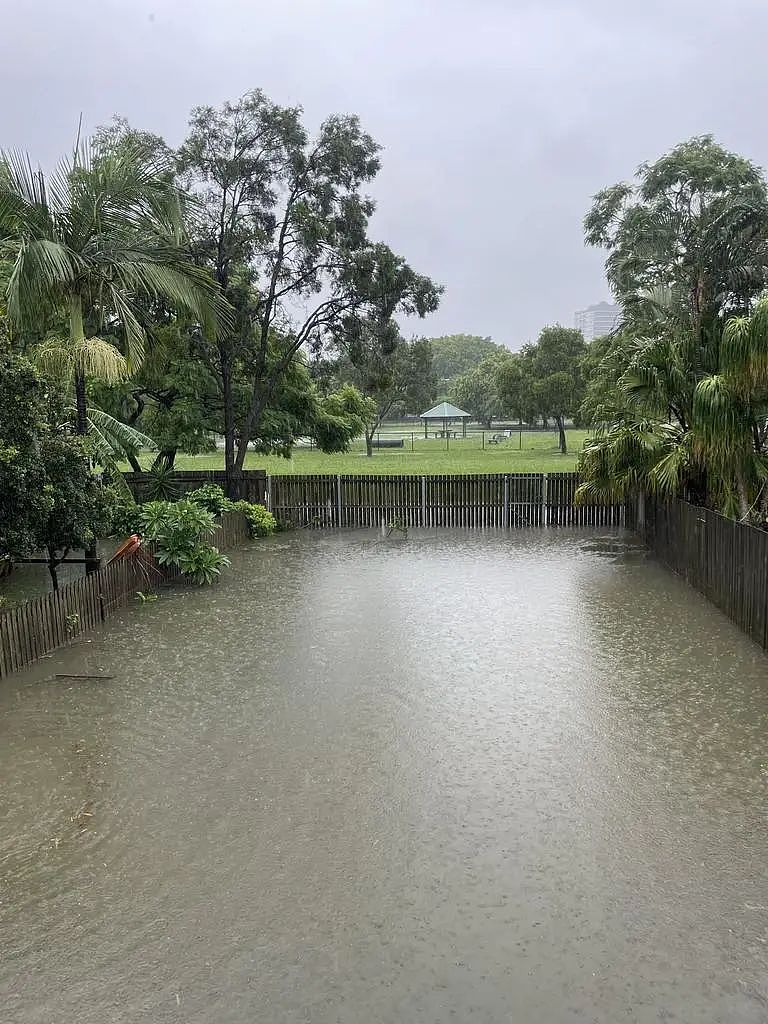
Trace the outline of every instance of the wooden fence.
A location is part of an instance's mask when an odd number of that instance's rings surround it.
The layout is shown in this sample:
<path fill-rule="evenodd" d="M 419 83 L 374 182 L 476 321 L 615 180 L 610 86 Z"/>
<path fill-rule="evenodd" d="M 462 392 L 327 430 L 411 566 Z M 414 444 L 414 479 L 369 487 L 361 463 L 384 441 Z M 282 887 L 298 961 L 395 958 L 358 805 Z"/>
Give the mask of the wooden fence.
<path fill-rule="evenodd" d="M 571 525 L 622 525 L 624 506 L 576 506 L 574 498 L 579 479 L 575 473 L 523 474 L 342 475 L 271 476 L 267 478 L 267 505 L 282 523 L 296 527 L 375 527 L 396 521 L 408 527 L 508 528 L 520 526 Z"/>
<path fill-rule="evenodd" d="M 34 662 L 44 655 L 68 643 L 104 621 L 117 610 L 134 600 L 138 591 L 146 592 L 165 582 L 169 582 L 179 575 L 177 570 L 159 569 L 148 551 L 144 550 L 139 557 L 124 560 L 108 565 L 96 572 L 79 578 L 55 592 L 47 593 L 8 609 L 0 609 L 0 679 Z M 250 538 L 247 521 L 239 514 L 227 514 L 211 538 L 211 543 L 224 551 Z"/>
<path fill-rule="evenodd" d="M 179 470 L 172 472 L 164 483 L 172 489 L 172 498 L 177 498 L 206 484 L 214 484 L 226 488 L 226 473 L 222 470 L 205 471 L 201 470 Z M 264 504 L 267 478 L 265 470 L 244 470 L 240 483 L 240 497 L 253 503 Z M 151 473 L 128 472 L 123 475 L 136 501 L 140 503 L 150 500 L 156 496 L 157 481 Z"/>
<path fill-rule="evenodd" d="M 663 502 L 646 499 L 628 506 L 627 524 L 636 530 L 659 559 L 709 599 L 757 643 L 768 650 L 768 533 L 761 529 L 726 518 L 711 510 L 695 506 L 681 500 Z"/>

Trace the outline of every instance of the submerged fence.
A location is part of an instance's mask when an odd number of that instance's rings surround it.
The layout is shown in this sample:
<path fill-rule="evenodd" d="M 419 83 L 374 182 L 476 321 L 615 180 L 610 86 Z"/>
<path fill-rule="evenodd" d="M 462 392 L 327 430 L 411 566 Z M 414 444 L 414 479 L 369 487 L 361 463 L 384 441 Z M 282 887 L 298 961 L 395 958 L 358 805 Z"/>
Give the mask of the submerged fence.
<path fill-rule="evenodd" d="M 383 522 L 397 522 L 409 527 L 463 527 L 468 528 L 561 525 L 622 525 L 624 518 L 624 505 L 606 506 L 576 505 L 574 499 L 579 480 L 576 473 L 530 474 L 506 474 L 354 475 L 307 475 L 275 476 L 267 478 L 267 504 L 280 522 L 296 527 L 330 528 L 351 527 L 378 527 Z"/>
<path fill-rule="evenodd" d="M 726 518 L 711 510 L 695 506 L 681 500 L 660 502 L 646 499 L 628 507 L 627 524 L 634 528 L 659 559 L 704 595 L 762 647 L 768 649 L 768 533 L 762 529 Z"/>
<path fill-rule="evenodd" d="M 50 592 L 7 609 L 0 609 L 0 679 L 34 662 L 46 654 L 72 641 L 82 634 L 105 621 L 109 616 L 135 599 L 138 591 L 145 592 L 178 576 L 178 571 L 159 568 L 146 550 L 143 557 L 128 558 L 106 566 L 94 573 L 83 576 L 60 588 L 58 592 Z M 249 539 L 250 533 L 247 522 L 241 514 L 227 514 L 211 538 L 211 542 L 223 551 Z"/>

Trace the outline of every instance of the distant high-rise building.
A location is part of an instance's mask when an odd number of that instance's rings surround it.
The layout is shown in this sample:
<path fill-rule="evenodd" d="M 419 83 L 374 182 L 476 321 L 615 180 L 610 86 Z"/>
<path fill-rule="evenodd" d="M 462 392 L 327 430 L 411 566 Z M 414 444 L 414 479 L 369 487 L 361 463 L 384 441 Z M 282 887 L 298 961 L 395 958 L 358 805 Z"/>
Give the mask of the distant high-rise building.
<path fill-rule="evenodd" d="M 591 341 L 595 338 L 611 333 L 618 325 L 620 314 L 620 310 L 618 306 L 604 301 L 575 312 L 575 325 L 577 329 L 581 330 L 586 341 Z"/>

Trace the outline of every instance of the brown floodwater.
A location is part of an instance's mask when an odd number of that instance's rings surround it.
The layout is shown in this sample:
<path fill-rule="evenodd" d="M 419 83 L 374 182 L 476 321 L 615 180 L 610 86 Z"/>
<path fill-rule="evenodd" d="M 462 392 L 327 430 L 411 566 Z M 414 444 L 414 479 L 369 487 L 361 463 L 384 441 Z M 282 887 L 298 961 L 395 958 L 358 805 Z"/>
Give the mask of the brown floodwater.
<path fill-rule="evenodd" d="M 233 568 L 216 588 L 165 591 L 157 602 L 129 608 L 97 635 L 0 685 L 0 1020 L 5 1024 L 376 1024 L 642 1022 L 750 1024 L 768 1021 L 768 658 L 721 615 L 621 533 L 519 530 L 510 533 L 443 531 L 387 540 L 369 532 L 285 535 L 235 554 Z M 103 672 L 111 681 L 56 680 L 55 672 Z"/>

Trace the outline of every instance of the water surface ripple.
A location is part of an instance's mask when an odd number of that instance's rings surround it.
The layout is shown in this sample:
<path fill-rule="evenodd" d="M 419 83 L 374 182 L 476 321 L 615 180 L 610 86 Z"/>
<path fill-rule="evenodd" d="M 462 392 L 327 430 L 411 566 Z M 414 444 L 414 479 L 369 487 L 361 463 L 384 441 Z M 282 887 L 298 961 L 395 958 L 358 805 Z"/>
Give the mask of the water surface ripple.
<path fill-rule="evenodd" d="M 671 1022 L 746 1024 L 768 1021 L 768 858 L 766 850 L 768 659 L 719 613 L 622 535 L 589 531 L 426 532 L 388 541 L 369 533 L 287 535 L 237 554 L 231 572 L 215 589 L 166 591 L 156 603 L 129 608 L 87 643 L 60 653 L 0 686 L 0 1018 L 6 1024 L 293 1024 Z M 110 673 L 112 681 L 55 680 L 65 671 Z"/>

